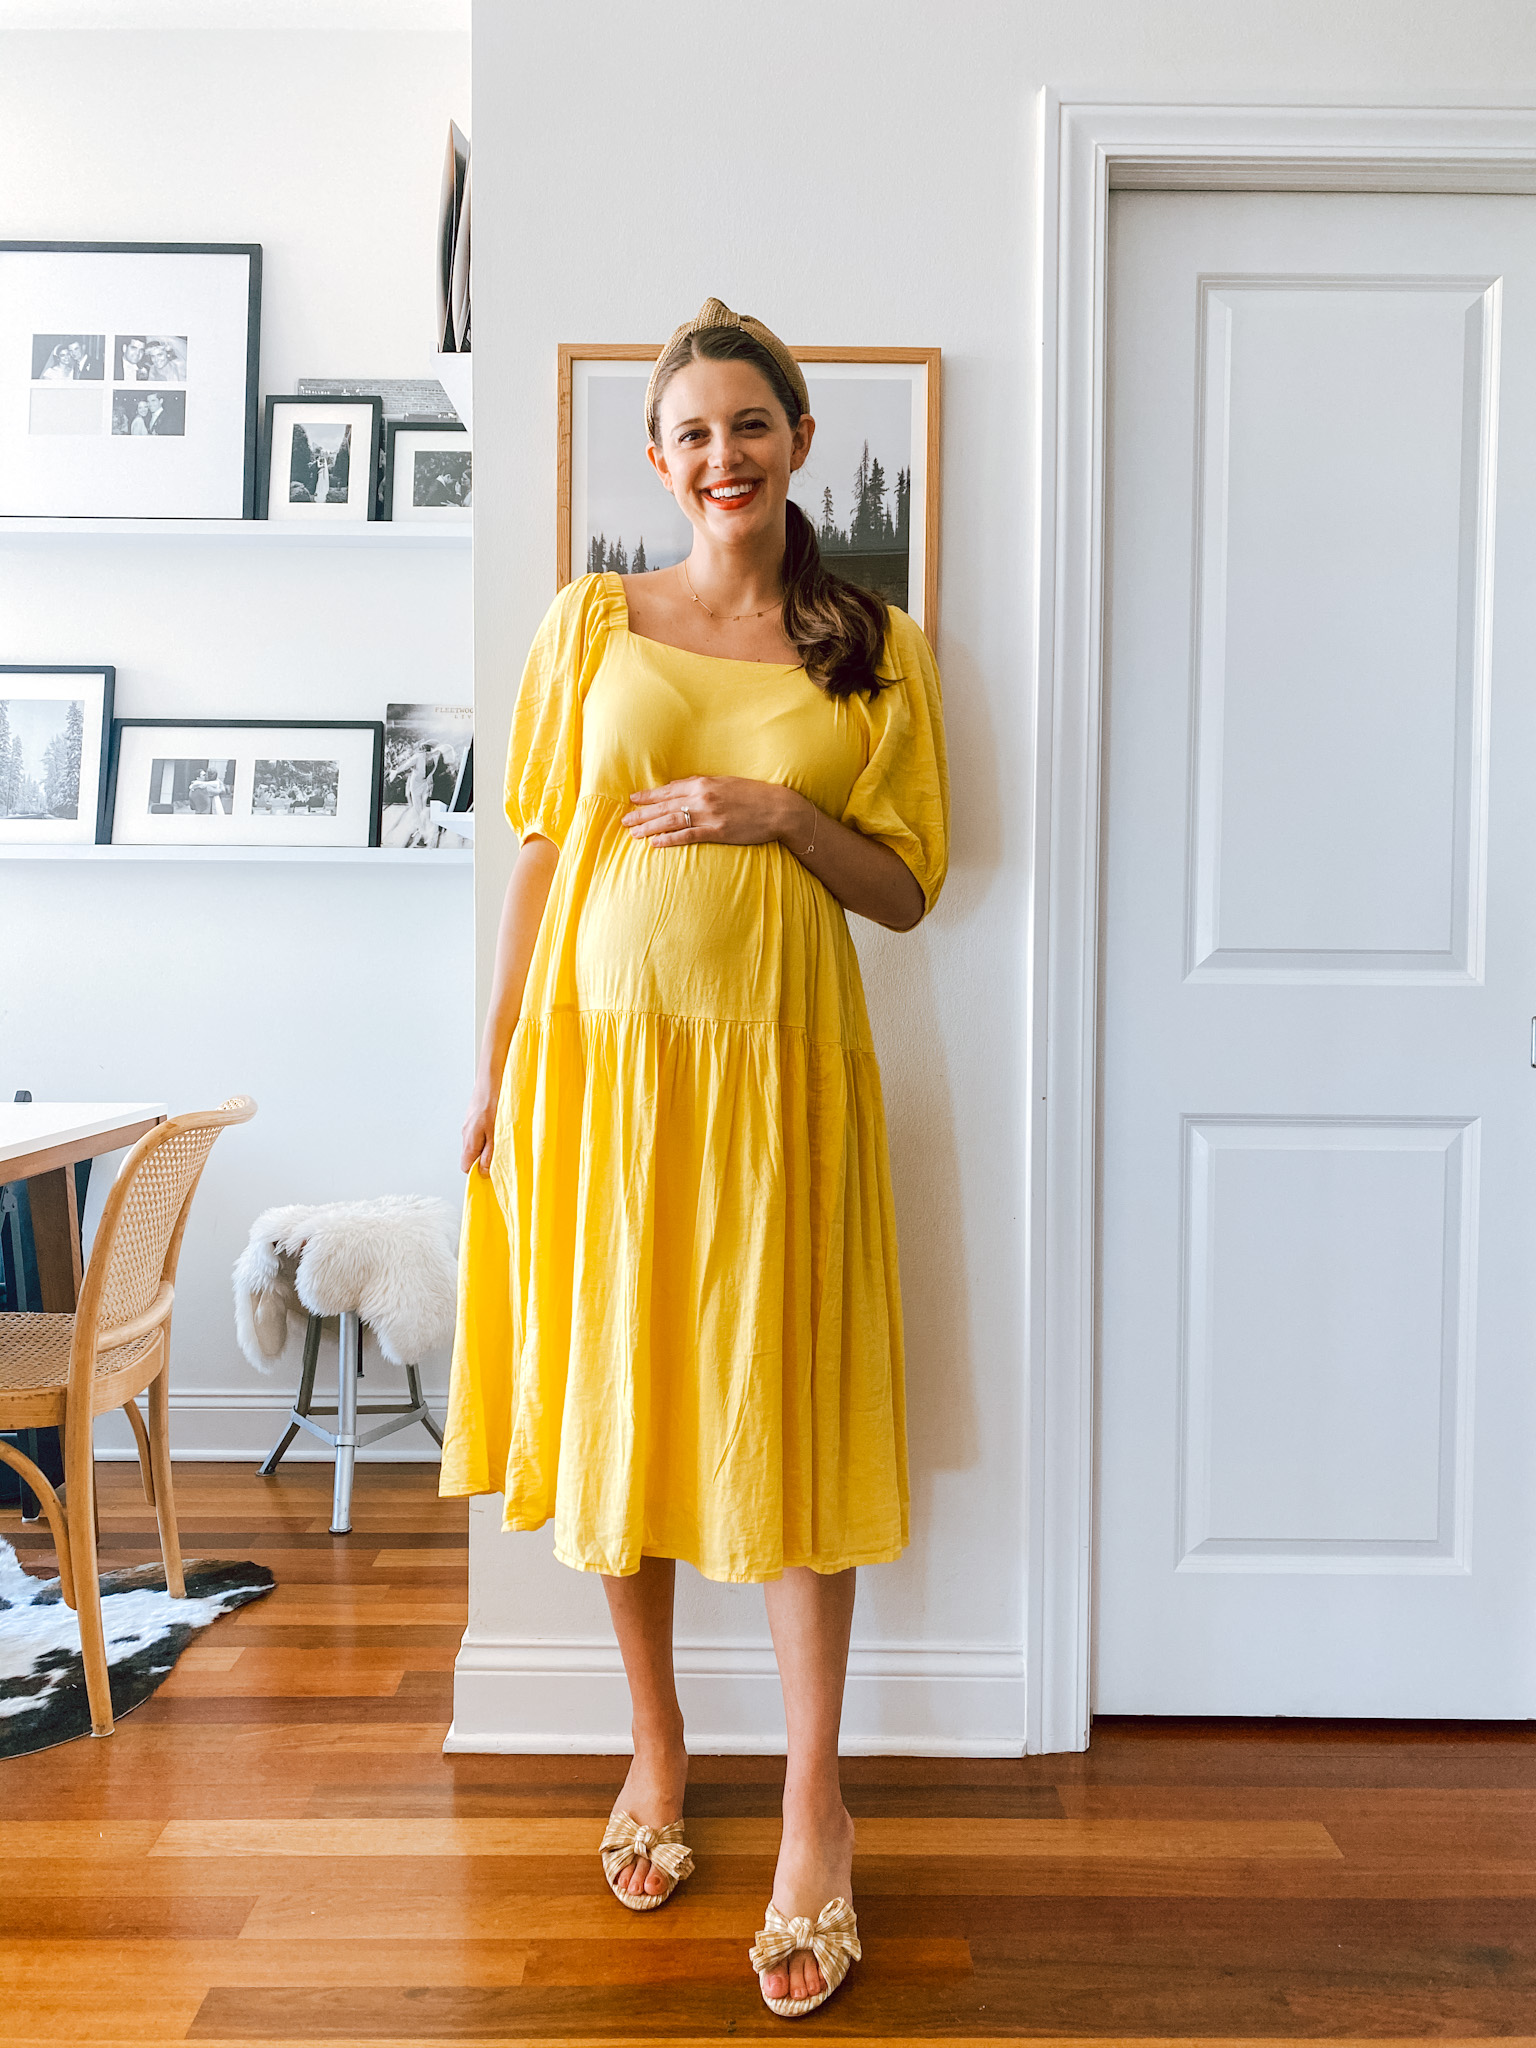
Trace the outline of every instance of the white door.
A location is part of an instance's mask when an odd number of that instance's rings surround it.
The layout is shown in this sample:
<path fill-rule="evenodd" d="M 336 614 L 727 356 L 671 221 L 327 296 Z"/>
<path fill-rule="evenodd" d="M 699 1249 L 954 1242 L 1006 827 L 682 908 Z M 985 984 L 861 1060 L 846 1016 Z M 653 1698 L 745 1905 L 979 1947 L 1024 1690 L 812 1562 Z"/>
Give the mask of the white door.
<path fill-rule="evenodd" d="M 1102 1095 L 1101 1396 L 1095 1707 L 1101 1713 L 1491 1717 L 1536 1716 L 1536 198 L 1146 194 L 1114 199 L 1110 239 L 1109 484 Z"/>

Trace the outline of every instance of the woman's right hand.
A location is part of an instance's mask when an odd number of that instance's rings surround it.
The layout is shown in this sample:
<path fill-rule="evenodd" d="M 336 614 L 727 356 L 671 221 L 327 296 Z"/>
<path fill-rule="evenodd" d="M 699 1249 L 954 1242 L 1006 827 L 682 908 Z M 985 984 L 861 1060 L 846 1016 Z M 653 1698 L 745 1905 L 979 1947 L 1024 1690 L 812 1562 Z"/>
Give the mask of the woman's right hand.
<path fill-rule="evenodd" d="M 490 1172 L 494 1149 L 494 1131 L 496 1108 L 496 1094 L 484 1080 L 478 1080 L 461 1132 L 461 1171 L 467 1173 L 477 1165 L 485 1174 Z"/>

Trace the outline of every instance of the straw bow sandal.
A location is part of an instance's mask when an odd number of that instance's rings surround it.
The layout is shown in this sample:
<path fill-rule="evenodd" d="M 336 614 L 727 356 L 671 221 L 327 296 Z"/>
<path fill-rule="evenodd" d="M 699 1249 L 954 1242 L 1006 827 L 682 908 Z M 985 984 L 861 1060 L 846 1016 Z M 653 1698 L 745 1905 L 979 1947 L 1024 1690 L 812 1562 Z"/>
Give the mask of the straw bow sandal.
<path fill-rule="evenodd" d="M 620 1903 L 633 1911 L 651 1910 L 667 1904 L 678 1884 L 692 1873 L 694 1866 L 691 1852 L 683 1839 L 683 1823 L 681 1819 L 656 1830 L 638 1823 L 628 1812 L 616 1811 L 610 1817 L 600 1850 L 606 1881 Z M 616 1881 L 635 1861 L 646 1859 L 668 1879 L 666 1890 L 658 1895 L 622 1890 Z"/>
<path fill-rule="evenodd" d="M 764 2003 L 777 2015 L 788 2018 L 801 2016 L 821 2006 L 841 1984 L 851 1964 L 862 1957 L 854 1910 L 841 1896 L 826 1904 L 814 1923 L 806 1917 L 786 1918 L 770 1901 L 766 1913 L 764 1927 L 757 1936 L 749 1957 L 761 1984 L 766 1973 L 785 1965 L 796 1950 L 813 1954 L 826 1988 L 810 1998 L 772 1998 L 763 1990 Z"/>

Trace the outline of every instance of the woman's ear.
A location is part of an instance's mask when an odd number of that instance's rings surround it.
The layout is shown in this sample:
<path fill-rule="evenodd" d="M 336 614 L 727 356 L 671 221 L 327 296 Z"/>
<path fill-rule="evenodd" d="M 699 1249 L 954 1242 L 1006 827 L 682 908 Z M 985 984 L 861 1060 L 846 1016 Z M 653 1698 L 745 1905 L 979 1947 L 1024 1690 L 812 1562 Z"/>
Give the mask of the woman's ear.
<path fill-rule="evenodd" d="M 665 487 L 671 493 L 673 486 L 664 457 L 654 443 L 647 443 L 647 456 Z"/>
<path fill-rule="evenodd" d="M 815 419 L 807 414 L 803 414 L 792 430 L 791 471 L 802 467 L 808 456 L 815 431 Z"/>

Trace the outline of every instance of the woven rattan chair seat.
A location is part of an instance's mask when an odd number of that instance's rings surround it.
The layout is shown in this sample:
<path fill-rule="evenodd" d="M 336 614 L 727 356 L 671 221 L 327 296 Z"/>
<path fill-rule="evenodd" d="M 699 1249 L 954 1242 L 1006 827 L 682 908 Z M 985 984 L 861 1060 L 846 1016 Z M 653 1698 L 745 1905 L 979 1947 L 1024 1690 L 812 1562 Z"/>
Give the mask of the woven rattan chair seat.
<path fill-rule="evenodd" d="M 5 1393 L 63 1391 L 68 1385 L 70 1352 L 76 1319 L 71 1314 L 19 1314 L 0 1317 L 0 1415 Z M 96 1378 L 111 1376 L 143 1360 L 161 1340 L 158 1329 L 117 1348 L 100 1352 L 96 1361 Z"/>

